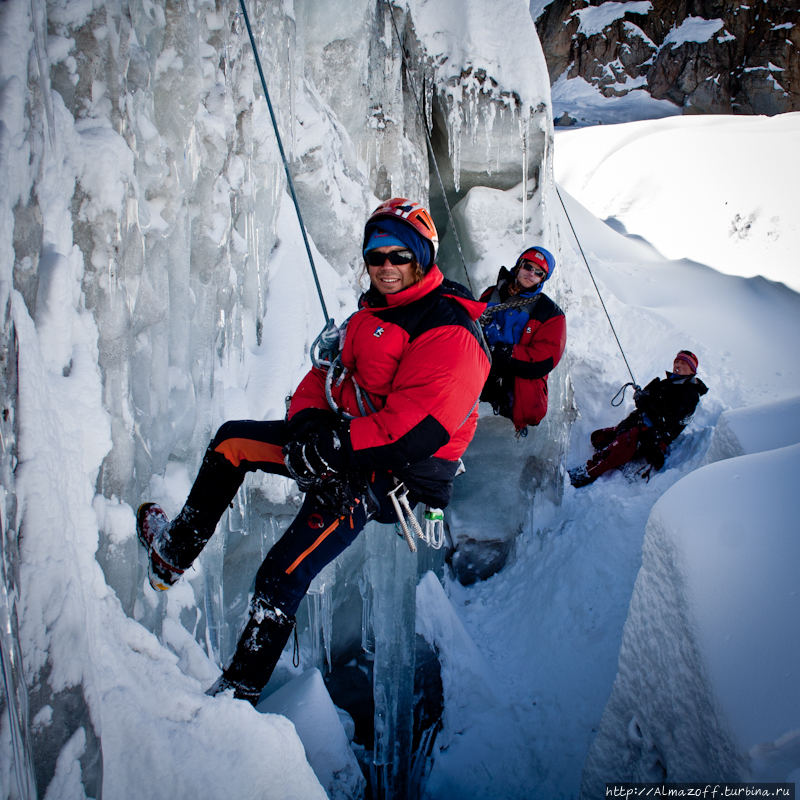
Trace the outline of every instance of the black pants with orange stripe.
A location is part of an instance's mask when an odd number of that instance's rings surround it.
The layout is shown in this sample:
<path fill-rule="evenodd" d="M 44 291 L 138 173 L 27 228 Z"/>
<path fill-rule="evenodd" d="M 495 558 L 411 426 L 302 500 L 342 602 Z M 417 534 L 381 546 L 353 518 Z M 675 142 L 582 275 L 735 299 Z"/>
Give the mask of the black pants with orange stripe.
<path fill-rule="evenodd" d="M 246 420 L 228 422 L 222 425 L 211 443 L 183 510 L 170 526 L 169 539 L 163 548 L 162 556 L 172 565 L 183 568 L 190 566 L 212 535 L 220 518 L 238 490 L 247 472 L 260 471 L 289 477 L 283 461 L 282 448 L 288 441 L 287 425 L 284 420 L 263 422 Z M 342 516 L 325 509 L 313 493 L 308 493 L 298 514 L 283 536 L 270 550 L 257 573 L 255 593 L 290 616 L 294 615 L 313 578 L 352 543 L 366 525 L 367 515 L 363 503 L 357 505 L 351 514 Z M 372 479 L 374 494 L 383 501 L 379 514 L 370 516 L 382 522 L 395 521 L 394 511 L 385 494 L 392 485 L 390 475 L 378 473 Z"/>

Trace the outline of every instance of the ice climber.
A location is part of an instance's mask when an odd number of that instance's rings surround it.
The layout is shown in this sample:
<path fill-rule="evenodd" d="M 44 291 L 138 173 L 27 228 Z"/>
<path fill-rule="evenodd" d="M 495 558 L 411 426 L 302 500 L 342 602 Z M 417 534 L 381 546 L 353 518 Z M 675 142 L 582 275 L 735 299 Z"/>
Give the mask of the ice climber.
<path fill-rule="evenodd" d="M 155 589 L 166 590 L 175 583 L 203 549 L 248 472 L 259 470 L 293 478 L 305 495 L 303 506 L 284 535 L 270 550 L 257 573 L 250 613 L 231 663 L 207 693 L 213 695 L 232 688 L 234 696 L 256 704 L 295 625 L 296 611 L 315 575 L 354 541 L 369 519 L 392 523 L 398 519 L 387 494 L 399 482 L 405 483 L 411 501 L 442 508 L 448 503 L 461 457 L 476 430 L 478 396 L 489 372 L 489 357 L 482 344 L 477 320 L 484 307 L 462 286 L 444 279 L 435 262 L 439 238 L 428 211 L 416 203 L 397 197 L 378 206 L 365 225 L 363 254 L 371 286 L 359 300 L 359 309 L 334 338 L 341 362 L 333 361 L 326 399 L 326 369 L 313 367 L 294 392 L 286 419 L 271 421 L 229 421 L 221 426 L 210 444 L 183 509 L 171 523 L 158 505 L 144 502 L 137 514 L 138 534 L 150 557 L 150 580 Z"/>
<path fill-rule="evenodd" d="M 480 399 L 491 404 L 495 413 L 511 419 L 518 435 L 526 435 L 528 425 L 538 425 L 548 412 L 548 375 L 560 361 L 566 344 L 566 322 L 562 310 L 542 291 L 544 283 L 552 276 L 556 260 L 548 250 L 539 246 L 526 249 L 519 257 L 512 271 L 501 266 L 496 285 L 485 290 L 480 299 L 488 303 L 487 310 L 481 319 L 492 356 L 492 367 Z"/>
<path fill-rule="evenodd" d="M 672 373 L 667 372 L 665 379 L 654 378 L 644 389 L 635 388 L 634 397 L 636 410 L 617 426 L 596 430 L 591 435 L 591 443 L 597 452 L 586 464 L 569 471 L 572 486 L 581 487 L 591 483 L 607 471 L 620 467 L 637 458 L 643 458 L 658 471 L 664 464 L 669 444 L 675 440 L 688 423 L 700 399 L 709 390 L 697 376 L 698 358 L 688 350 L 680 350 L 674 360 Z"/>

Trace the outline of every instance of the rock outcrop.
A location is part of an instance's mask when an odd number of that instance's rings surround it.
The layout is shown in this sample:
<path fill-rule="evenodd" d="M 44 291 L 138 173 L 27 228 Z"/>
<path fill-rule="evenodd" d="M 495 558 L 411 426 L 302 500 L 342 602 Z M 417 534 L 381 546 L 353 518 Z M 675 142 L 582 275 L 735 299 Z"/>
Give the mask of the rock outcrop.
<path fill-rule="evenodd" d="M 666 99 L 681 107 L 684 113 L 776 114 L 800 109 L 800 8 L 787 0 L 768 0 L 749 3 L 738 0 L 635 0 L 631 2 L 594 2 L 587 4 L 581 0 L 556 0 L 545 6 L 535 21 L 543 47 L 552 84 L 565 73 L 568 79 L 581 77 L 608 97 L 621 96 L 635 89 L 645 89 L 656 99 Z"/>

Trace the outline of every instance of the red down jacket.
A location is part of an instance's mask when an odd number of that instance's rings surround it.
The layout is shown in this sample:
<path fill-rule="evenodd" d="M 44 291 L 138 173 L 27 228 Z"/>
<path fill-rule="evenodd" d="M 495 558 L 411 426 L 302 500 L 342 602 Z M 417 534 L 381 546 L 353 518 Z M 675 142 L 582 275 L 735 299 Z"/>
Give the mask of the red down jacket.
<path fill-rule="evenodd" d="M 515 331 L 511 358 L 506 362 L 494 362 L 482 399 L 492 403 L 498 413 L 511 418 L 517 431 L 528 425 L 538 425 L 548 412 L 548 375 L 560 361 L 566 346 L 567 333 L 564 313 L 555 302 L 539 291 L 534 303 L 521 309 L 510 309 L 494 316 L 507 338 L 511 330 Z M 489 287 L 480 297 L 491 305 L 501 303 L 509 299 L 508 287 L 514 276 L 502 267 L 496 287 Z M 505 324 L 507 316 L 512 318 L 513 325 Z"/>
<path fill-rule="evenodd" d="M 491 366 L 476 321 L 486 305 L 475 301 L 463 286 L 446 280 L 435 264 L 420 282 L 400 292 L 384 296 L 371 289 L 360 298 L 360 309 L 348 320 L 341 358 L 348 375 L 340 385 L 333 384 L 332 393 L 337 406 L 357 418 L 350 423 L 349 432 L 355 462 L 362 471 L 383 470 L 399 475 L 417 499 L 444 507 L 449 499 L 452 481 L 460 458 L 474 434 L 478 417 L 477 402 Z M 325 394 L 325 371 L 314 368 L 303 378 L 292 398 L 289 419 L 305 408 L 329 409 Z M 376 411 L 360 417 L 353 378 Z"/>

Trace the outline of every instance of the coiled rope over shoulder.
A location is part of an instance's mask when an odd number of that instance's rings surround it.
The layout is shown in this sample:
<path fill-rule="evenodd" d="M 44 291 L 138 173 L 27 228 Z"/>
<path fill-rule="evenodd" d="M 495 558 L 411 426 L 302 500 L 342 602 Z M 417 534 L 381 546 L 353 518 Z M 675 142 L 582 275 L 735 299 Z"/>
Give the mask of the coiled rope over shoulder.
<path fill-rule="evenodd" d="M 480 326 L 484 326 L 490 322 L 493 315 L 501 311 L 515 308 L 519 308 L 530 305 L 534 305 L 542 295 L 538 294 L 533 297 L 516 297 L 499 304 L 489 307 L 483 312 L 479 318 Z"/>

